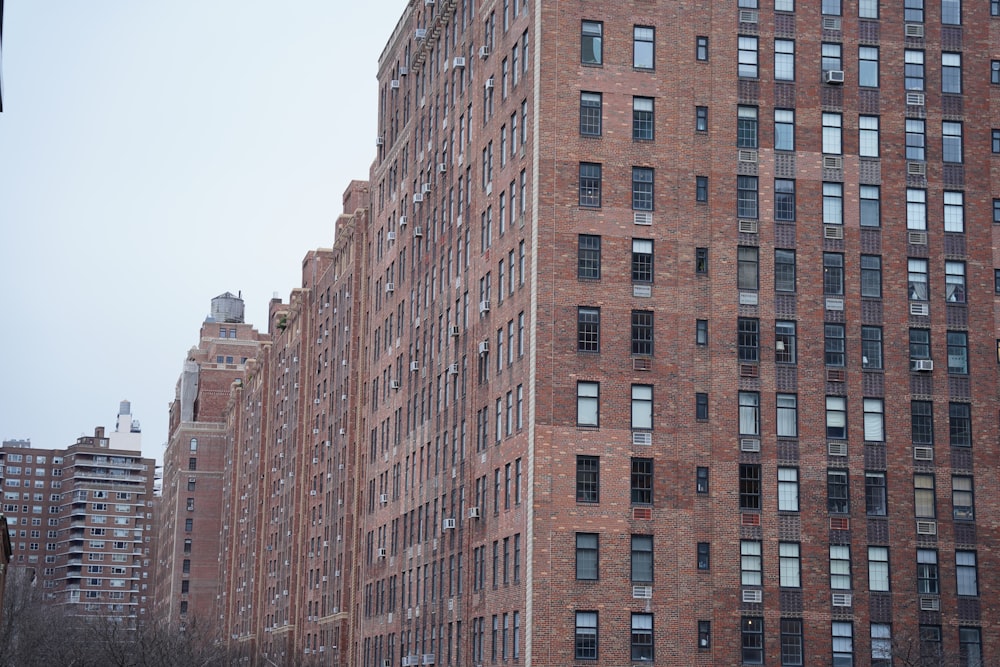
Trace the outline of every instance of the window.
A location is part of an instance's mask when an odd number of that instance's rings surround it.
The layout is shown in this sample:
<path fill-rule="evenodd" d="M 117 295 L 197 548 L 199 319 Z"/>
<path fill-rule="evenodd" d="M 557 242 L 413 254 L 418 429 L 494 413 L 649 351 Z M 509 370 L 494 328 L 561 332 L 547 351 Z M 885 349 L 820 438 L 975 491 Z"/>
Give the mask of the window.
<path fill-rule="evenodd" d="M 841 183 L 829 182 L 823 182 L 823 224 L 843 225 L 843 186 Z"/>
<path fill-rule="evenodd" d="M 868 546 L 869 591 L 889 591 L 889 556 L 887 547 Z"/>
<path fill-rule="evenodd" d="M 941 646 L 941 630 L 940 626 L 926 625 L 919 625 L 919 653 L 920 659 L 930 664 L 939 663 L 942 655 Z"/>
<path fill-rule="evenodd" d="M 952 478 L 952 496 L 953 518 L 957 520 L 973 520 L 975 515 L 974 509 L 973 480 L 971 476 L 955 475 Z"/>
<path fill-rule="evenodd" d="M 827 471 L 827 481 L 828 511 L 832 513 L 845 514 L 849 513 L 849 502 L 848 471 L 844 470 L 835 470 L 831 469 Z"/>
<path fill-rule="evenodd" d="M 580 134 L 586 136 L 600 136 L 602 132 L 602 94 L 591 92 L 581 92 L 580 97 Z"/>
<path fill-rule="evenodd" d="M 699 542 L 697 545 L 697 569 L 702 570 L 710 570 L 710 543 L 706 542 Z"/>
<path fill-rule="evenodd" d="M 654 658 L 653 627 L 653 615 L 645 613 L 632 613 L 631 618 L 631 661 L 652 662 Z"/>
<path fill-rule="evenodd" d="M 864 435 L 865 441 L 876 442 L 884 442 L 884 405 L 882 399 L 870 398 L 864 398 L 863 403 Z"/>
<path fill-rule="evenodd" d="M 904 0 L 904 20 L 908 22 L 924 23 L 924 0 Z"/>
<path fill-rule="evenodd" d="M 844 293 L 844 262 L 843 255 L 838 253 L 823 253 L 824 294 L 828 296 L 842 296 Z"/>
<path fill-rule="evenodd" d="M 906 206 L 907 228 L 911 230 L 923 231 L 927 229 L 926 222 L 926 191 L 921 189 L 911 188 L 907 188 L 906 193 Z"/>
<path fill-rule="evenodd" d="M 906 91 L 923 91 L 925 74 L 924 67 L 924 52 L 915 50 L 904 50 L 904 79 Z"/>
<path fill-rule="evenodd" d="M 961 596 L 978 596 L 977 567 L 976 551 L 956 551 L 955 555 L 957 586 L 957 594 Z"/>
<path fill-rule="evenodd" d="M 866 46 L 859 46 L 859 60 L 858 85 L 861 87 L 879 87 L 879 51 L 878 47 Z"/>
<path fill-rule="evenodd" d="M 647 356 L 653 355 L 653 311 L 632 311 L 632 334 L 631 351 L 632 355 Z"/>
<path fill-rule="evenodd" d="M 983 664 L 981 637 L 981 629 L 977 627 L 959 627 L 959 657 L 961 667 L 981 667 Z"/>
<path fill-rule="evenodd" d="M 845 327 L 841 324 L 826 323 L 824 326 L 825 338 L 825 365 L 833 367 L 845 367 Z"/>
<path fill-rule="evenodd" d="M 926 148 L 926 140 L 925 121 L 921 119 L 906 118 L 905 123 L 906 160 L 922 161 L 926 159 L 925 146 Z"/>
<path fill-rule="evenodd" d="M 633 66 L 637 69 L 654 69 L 654 53 L 655 31 L 654 27 L 644 26 L 634 26 L 633 55 Z"/>
<path fill-rule="evenodd" d="M 908 293 L 910 301 L 926 301 L 928 297 L 928 264 L 927 260 L 910 258 L 908 261 Z"/>
<path fill-rule="evenodd" d="M 951 94 L 961 94 L 962 90 L 961 63 L 961 53 L 942 53 L 942 93 Z"/>
<path fill-rule="evenodd" d="M 951 446 L 967 447 L 971 447 L 971 420 L 970 405 L 967 403 L 957 403 L 953 402 L 949 404 L 949 433 Z"/>
<path fill-rule="evenodd" d="M 833 667 L 851 667 L 854 665 L 853 656 L 853 626 L 851 622 L 835 621 L 831 623 L 832 646 L 832 663 Z"/>
<path fill-rule="evenodd" d="M 841 71 L 844 69 L 842 63 L 842 45 L 838 43 L 823 43 L 821 46 L 821 68 L 823 72 L 832 71 Z"/>
<path fill-rule="evenodd" d="M 708 320 L 698 319 L 696 322 L 696 345 L 703 346 L 708 344 Z"/>
<path fill-rule="evenodd" d="M 575 660 L 596 660 L 598 656 L 598 611 L 577 611 L 576 615 L 575 638 Z"/>
<path fill-rule="evenodd" d="M 795 512 L 799 511 L 799 486 L 798 469 L 790 467 L 779 467 L 777 473 L 778 511 L 786 511 Z"/>
<path fill-rule="evenodd" d="M 745 176 L 741 175 L 737 177 L 737 216 L 741 218 L 754 219 L 758 217 L 758 177 L 754 176 Z"/>
<path fill-rule="evenodd" d="M 880 187 L 876 185 L 861 185 L 859 194 L 860 224 L 863 227 L 880 227 Z"/>
<path fill-rule="evenodd" d="M 943 194 L 944 218 L 944 228 L 945 232 L 964 233 L 964 194 L 959 191 L 945 191 Z"/>
<path fill-rule="evenodd" d="M 968 374 L 968 341 L 966 332 L 952 331 L 948 331 L 947 336 L 948 370 L 949 374 L 955 374 L 964 375 Z"/>
<path fill-rule="evenodd" d="M 796 363 L 796 323 L 793 321 L 777 321 L 775 324 L 775 359 L 776 363 L 783 363 L 792 364 Z"/>
<path fill-rule="evenodd" d="M 581 48 L 581 63 L 591 65 L 601 65 L 603 62 L 602 45 L 603 23 L 594 21 L 582 21 Z"/>
<path fill-rule="evenodd" d="M 946 163 L 959 163 L 963 162 L 963 149 L 962 126 L 961 122 L 946 121 L 942 121 L 942 161 Z"/>
<path fill-rule="evenodd" d="M 578 455 L 576 459 L 576 502 L 591 503 L 599 503 L 599 456 Z"/>
<path fill-rule="evenodd" d="M 757 290 L 759 285 L 759 273 L 758 248 L 753 246 L 739 246 L 737 256 L 738 264 L 737 287 L 741 290 Z"/>
<path fill-rule="evenodd" d="M 859 155 L 863 157 L 879 157 L 879 118 L 876 116 L 859 116 Z"/>
<path fill-rule="evenodd" d="M 824 154 L 839 155 L 842 153 L 842 115 L 838 113 L 822 113 L 822 150 Z"/>
<path fill-rule="evenodd" d="M 887 512 L 886 478 L 884 472 L 865 472 L 865 488 L 866 514 L 870 516 L 885 516 Z"/>
<path fill-rule="evenodd" d="M 804 663 L 803 643 L 802 634 L 802 623 L 801 619 L 786 619 L 784 618 L 780 620 L 781 626 L 781 665 L 784 667 L 801 667 Z"/>
<path fill-rule="evenodd" d="M 744 586 L 762 586 L 762 555 L 761 542 L 757 540 L 741 540 L 741 584 Z"/>
<path fill-rule="evenodd" d="M 821 9 L 822 14 L 826 15 L 841 16 L 841 0 L 822 0 Z"/>
<path fill-rule="evenodd" d="M 794 292 L 796 285 L 796 257 L 795 250 L 775 249 L 774 271 L 775 291 L 780 292 Z"/>
<path fill-rule="evenodd" d="M 601 207 L 602 165 L 594 163 L 580 163 L 579 170 L 579 205 L 585 207 Z"/>
<path fill-rule="evenodd" d="M 578 307 L 578 333 L 577 350 L 581 352 L 600 352 L 600 309 L 589 307 Z"/>
<path fill-rule="evenodd" d="M 742 664 L 764 664 L 763 618 L 755 617 L 742 617 L 741 624 Z"/>
<path fill-rule="evenodd" d="M 937 595 L 940 591 L 939 582 L 938 559 L 937 551 L 932 549 L 917 549 L 917 588 L 918 594 L 925 595 Z"/>
<path fill-rule="evenodd" d="M 966 299 L 965 270 L 965 262 L 959 261 L 945 261 L 946 300 L 951 303 L 965 303 Z"/>
<path fill-rule="evenodd" d="M 709 418 L 708 393 L 696 393 L 696 419 L 699 421 L 707 421 Z"/>
<path fill-rule="evenodd" d="M 742 436 L 759 436 L 760 432 L 759 405 L 759 394 L 756 392 L 748 392 L 744 391 L 739 393 L 739 434 Z"/>
<path fill-rule="evenodd" d="M 830 587 L 834 590 L 851 590 L 851 568 L 850 547 L 847 545 L 831 545 L 829 549 L 830 557 Z"/>
<path fill-rule="evenodd" d="M 758 111 L 757 107 L 747 106 L 738 106 L 737 129 L 737 146 L 741 148 L 754 149 L 758 148 Z"/>
<path fill-rule="evenodd" d="M 631 460 L 631 504 L 648 505 L 653 503 L 653 458 L 647 458 L 633 457 Z"/>
<path fill-rule="evenodd" d="M 652 168 L 640 167 L 632 167 L 632 206 L 633 210 L 647 211 L 653 211 L 653 200 L 654 172 Z"/>
<path fill-rule="evenodd" d="M 696 493 L 701 494 L 707 494 L 709 490 L 709 472 L 707 467 L 700 466 L 696 468 Z"/>
<path fill-rule="evenodd" d="M 708 249 L 699 247 L 695 252 L 695 269 L 697 274 L 708 274 Z"/>
<path fill-rule="evenodd" d="M 653 535 L 631 535 L 631 581 L 636 582 L 653 582 Z"/>
<path fill-rule="evenodd" d="M 599 426 L 599 383 L 587 381 L 579 381 L 577 384 L 577 426 L 590 426 L 595 427 Z"/>
<path fill-rule="evenodd" d="M 761 489 L 760 464 L 740 464 L 739 467 L 740 510 L 757 510 L 761 509 Z"/>
<path fill-rule="evenodd" d="M 696 176 L 696 202 L 708 202 L 708 177 L 704 176 Z"/>
<path fill-rule="evenodd" d="M 775 0 L 775 11 L 794 12 L 794 0 Z"/>
<path fill-rule="evenodd" d="M 744 78 L 758 78 L 758 37 L 740 35 L 738 38 L 738 76 Z"/>
<path fill-rule="evenodd" d="M 909 331 L 909 347 L 911 360 L 920 359 L 930 359 L 930 345 L 929 338 L 930 334 L 929 330 L 923 329 L 911 329 Z"/>
<path fill-rule="evenodd" d="M 774 221 L 794 221 L 796 209 L 795 190 L 795 181 L 790 179 L 775 179 L 774 184 Z"/>
<path fill-rule="evenodd" d="M 797 396 L 794 394 L 782 394 L 780 393 L 776 395 L 776 433 L 778 437 L 797 437 Z"/>
<path fill-rule="evenodd" d="M 633 97 L 633 139 L 638 140 L 652 140 L 654 137 L 654 103 L 653 98 L 645 97 Z"/>
<path fill-rule="evenodd" d="M 695 129 L 699 132 L 708 132 L 708 106 L 696 106 L 696 124 Z"/>
<path fill-rule="evenodd" d="M 776 39 L 774 42 L 774 79 L 791 81 L 795 79 L 794 72 L 794 48 L 795 44 L 793 40 Z"/>
<path fill-rule="evenodd" d="M 740 362 L 749 363 L 757 363 L 759 359 L 759 320 L 755 318 L 738 318 L 738 357 Z"/>
<path fill-rule="evenodd" d="M 934 476 L 930 474 L 918 474 L 914 476 L 914 513 L 915 517 L 925 519 L 931 519 L 936 518 L 935 489 Z"/>
<path fill-rule="evenodd" d="M 800 572 L 800 547 L 798 543 L 790 542 L 779 542 L 779 586 L 789 588 L 799 588 L 801 585 Z"/>
<path fill-rule="evenodd" d="M 913 444 L 930 446 L 934 444 L 933 431 L 933 404 L 929 401 L 911 401 L 911 437 Z"/>
<path fill-rule="evenodd" d="M 651 430 L 653 427 L 653 389 L 652 385 L 634 384 L 631 389 L 631 426 L 633 430 Z"/>
<path fill-rule="evenodd" d="M 793 151 L 795 147 L 794 134 L 794 110 L 788 109 L 775 109 L 774 114 L 774 150 Z"/>
<path fill-rule="evenodd" d="M 601 237 L 592 235 L 579 235 L 578 240 L 578 278 L 588 280 L 598 280 L 601 276 Z"/>
<path fill-rule="evenodd" d="M 195 457 L 191 457 L 189 458 L 188 469 L 189 471 L 193 471 L 197 470 L 197 458 Z"/>
<path fill-rule="evenodd" d="M 596 580 L 600 577 L 598 571 L 599 565 L 599 536 L 595 533 L 576 533 L 576 578 L 579 580 Z"/>
<path fill-rule="evenodd" d="M 707 649 L 711 647 L 711 621 L 699 620 L 698 623 L 698 645 L 699 649 Z"/>
<path fill-rule="evenodd" d="M 990 0 L 990 15 L 995 17 L 1000 15 L 1000 0 Z"/>
<path fill-rule="evenodd" d="M 708 61 L 708 36 L 696 36 L 696 59 L 700 61 Z"/>

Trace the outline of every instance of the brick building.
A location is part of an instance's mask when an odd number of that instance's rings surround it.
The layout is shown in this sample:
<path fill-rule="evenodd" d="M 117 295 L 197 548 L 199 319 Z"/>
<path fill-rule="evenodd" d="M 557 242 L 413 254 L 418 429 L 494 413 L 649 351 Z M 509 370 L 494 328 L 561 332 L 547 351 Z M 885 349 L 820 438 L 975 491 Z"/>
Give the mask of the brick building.
<path fill-rule="evenodd" d="M 380 58 L 377 157 L 371 173 L 371 226 L 359 451 L 358 580 L 354 622 L 358 665 L 601 664 L 887 664 L 892 652 L 944 653 L 971 665 L 1000 650 L 994 597 L 997 541 L 995 472 L 997 375 L 994 228 L 998 209 L 991 162 L 1000 150 L 992 85 L 1000 80 L 990 47 L 1000 37 L 1000 4 L 985 2 L 703 2 L 631 1 L 610 6 L 581 2 L 440 0 L 409 3 Z"/>

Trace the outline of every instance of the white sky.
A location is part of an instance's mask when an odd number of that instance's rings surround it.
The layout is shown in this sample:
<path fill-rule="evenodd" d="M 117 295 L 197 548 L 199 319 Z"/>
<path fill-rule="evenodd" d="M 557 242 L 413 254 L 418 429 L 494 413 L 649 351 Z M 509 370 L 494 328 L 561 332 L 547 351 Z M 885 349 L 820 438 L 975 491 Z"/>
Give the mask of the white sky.
<path fill-rule="evenodd" d="M 289 0 L 282 2 L 247 0 L 7 0 L 5 8 L 3 44 L 4 109 L 0 123 L 0 439 L 30 438 L 36 447 L 65 447 L 98 425 L 113 429 L 120 399 L 131 399 L 133 416 L 142 422 L 144 454 L 159 458 L 167 433 L 167 411 L 187 350 L 194 345 L 213 296 L 242 290 L 248 322 L 265 328 L 267 305 L 275 290 L 284 300 L 300 282 L 300 261 L 309 248 L 330 246 L 343 192 L 351 179 L 365 179 L 375 153 L 377 60 L 407 0 Z"/>

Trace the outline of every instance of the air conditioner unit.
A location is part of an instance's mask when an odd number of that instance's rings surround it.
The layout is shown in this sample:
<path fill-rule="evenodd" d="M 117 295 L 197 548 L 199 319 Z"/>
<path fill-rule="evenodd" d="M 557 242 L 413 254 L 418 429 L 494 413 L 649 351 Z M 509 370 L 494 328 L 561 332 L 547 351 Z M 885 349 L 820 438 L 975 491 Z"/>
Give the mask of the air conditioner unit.
<path fill-rule="evenodd" d="M 339 430 L 339 434 L 341 435 L 345 435 L 346 433 L 346 429 L 344 428 L 340 428 Z"/>
<path fill-rule="evenodd" d="M 407 216 L 403 215 L 399 218 L 398 222 L 399 226 L 405 228 L 407 224 Z"/>
<path fill-rule="evenodd" d="M 316 435 L 318 435 L 320 431 L 318 428 L 314 428 L 313 430 L 313 434 Z"/>
<path fill-rule="evenodd" d="M 458 373 L 458 365 L 457 363 L 453 363 L 447 366 L 447 373 L 450 375 L 457 375 Z"/>
<path fill-rule="evenodd" d="M 387 232 L 387 240 L 391 242 L 396 240 L 396 232 L 392 231 L 388 231 L 390 232 Z"/>
<path fill-rule="evenodd" d="M 456 325 L 454 325 L 449 327 L 449 335 L 453 337 L 458 337 L 460 334 L 460 327 Z"/>
<path fill-rule="evenodd" d="M 416 28 L 415 31 L 415 38 L 418 40 L 424 40 L 427 34 L 427 30 L 424 28 Z"/>
<path fill-rule="evenodd" d="M 929 359 L 911 359 L 911 370 L 916 372 L 929 371 L 933 371 L 933 360 Z"/>
<path fill-rule="evenodd" d="M 756 438 L 740 438 L 740 450 L 743 452 L 760 452 L 760 439 Z"/>
<path fill-rule="evenodd" d="M 400 389 L 400 382 L 397 380 L 390 380 L 390 389 L 396 390 Z"/>
<path fill-rule="evenodd" d="M 926 163 L 922 162 L 907 162 L 907 175 L 922 176 L 926 175 Z"/>
<path fill-rule="evenodd" d="M 400 88 L 400 84 L 399 80 L 395 79 L 394 79 L 390 81 L 390 89 L 397 90 Z"/>
<path fill-rule="evenodd" d="M 473 519 L 478 519 L 481 517 L 480 508 L 478 507 L 471 507 L 468 511 L 468 518 Z"/>
<path fill-rule="evenodd" d="M 828 455 L 840 457 L 847 456 L 848 452 L 848 446 L 847 442 L 832 441 L 827 443 L 828 451 Z"/>
<path fill-rule="evenodd" d="M 423 194 L 419 193 L 417 193 L 413 195 L 413 202 L 416 203 L 422 203 L 424 199 L 424 198 Z"/>
<path fill-rule="evenodd" d="M 904 33 L 906 37 L 923 38 L 924 36 L 924 28 L 923 24 L 906 23 L 904 27 Z"/>
<path fill-rule="evenodd" d="M 394 292 L 394 283 L 390 282 L 386 284 L 386 293 L 390 293 Z"/>
<path fill-rule="evenodd" d="M 934 457 L 934 451 L 932 447 L 918 446 L 913 447 L 913 459 L 919 461 L 933 461 Z"/>
<path fill-rule="evenodd" d="M 414 237 L 419 238 L 423 237 L 423 233 L 422 228 L 421 226 L 416 226 L 413 233 Z"/>
<path fill-rule="evenodd" d="M 376 139 L 376 146 L 380 146 L 384 145 L 384 141 L 383 137 L 379 136 Z"/>
<path fill-rule="evenodd" d="M 432 6 L 435 4 L 435 0 L 425 0 L 425 6 Z"/>
<path fill-rule="evenodd" d="M 464 57 L 455 57 L 453 60 L 453 68 L 464 68 L 466 64 Z"/>
<path fill-rule="evenodd" d="M 917 316 L 927 316 L 929 313 L 929 305 L 926 303 L 916 303 L 910 302 L 910 315 Z"/>
<path fill-rule="evenodd" d="M 634 211 L 633 216 L 633 223 L 636 225 L 640 225 L 647 226 L 652 224 L 653 220 L 652 213 L 647 211 Z"/>
<path fill-rule="evenodd" d="M 748 163 L 758 163 L 758 153 L 756 150 L 746 149 L 742 149 L 738 151 L 738 161 Z"/>
<path fill-rule="evenodd" d="M 633 599 L 652 599 L 653 587 L 650 585 L 633 585 L 632 592 Z"/>
<path fill-rule="evenodd" d="M 391 661 L 388 659 L 384 659 L 382 663 L 383 667 L 391 667 Z"/>
<path fill-rule="evenodd" d="M 488 46 L 481 46 L 478 51 L 479 57 L 485 59 L 490 55 L 490 50 Z"/>
<path fill-rule="evenodd" d="M 421 657 L 421 665 L 435 665 L 435 654 L 423 654 Z"/>
<path fill-rule="evenodd" d="M 310 496 L 315 496 L 317 495 L 317 491 L 315 490 L 310 490 Z"/>
<path fill-rule="evenodd" d="M 399 74 L 400 76 L 404 76 L 408 75 L 408 66 L 402 64 L 399 68 Z"/>
<path fill-rule="evenodd" d="M 318 405 L 321 403 L 321 399 L 319 398 L 315 398 L 314 400 L 314 404 L 317 405 Z"/>
<path fill-rule="evenodd" d="M 479 305 L 479 311 L 481 314 L 484 313 L 489 312 L 490 308 L 490 300 L 482 300 Z"/>
<path fill-rule="evenodd" d="M 423 183 L 421 187 L 421 192 L 424 194 L 429 194 L 431 191 L 431 184 L 429 183 Z"/>
<path fill-rule="evenodd" d="M 651 446 L 652 442 L 652 433 L 648 431 L 636 431 L 632 433 L 632 444 L 635 446 Z"/>
<path fill-rule="evenodd" d="M 840 240 L 844 238 L 844 231 L 842 225 L 824 225 L 824 238 L 832 240 Z"/>
<path fill-rule="evenodd" d="M 442 162 L 443 163 L 438 163 L 437 170 L 438 174 L 443 174 L 447 173 L 447 164 Z"/>
<path fill-rule="evenodd" d="M 491 77 L 485 81 L 485 87 L 486 89 L 490 89 L 494 88 L 494 79 L 495 78 Z"/>
<path fill-rule="evenodd" d="M 906 104 L 909 106 L 925 106 L 925 97 L 924 93 L 906 93 Z"/>
<path fill-rule="evenodd" d="M 822 20 L 822 30 L 841 31 L 841 19 L 838 17 L 824 17 Z"/>
<path fill-rule="evenodd" d="M 829 69 L 823 73 L 823 83 L 828 83 L 832 85 L 839 85 L 844 83 L 844 70 L 840 69 Z"/>
<path fill-rule="evenodd" d="M 415 372 L 419 371 L 419 362 L 415 361 L 411 361 L 409 367 L 410 372 Z"/>
<path fill-rule="evenodd" d="M 916 531 L 918 535 L 937 535 L 937 529 L 936 521 L 916 521 Z"/>
<path fill-rule="evenodd" d="M 456 529 L 456 520 L 453 518 L 445 518 L 442 522 L 442 529 L 447 530 Z"/>
<path fill-rule="evenodd" d="M 823 156 L 823 168 L 830 169 L 842 169 L 843 165 L 842 157 L 838 156 Z"/>
<path fill-rule="evenodd" d="M 852 594 L 848 593 L 832 593 L 832 606 L 841 607 L 848 607 L 852 606 Z"/>
<path fill-rule="evenodd" d="M 739 22 L 744 23 L 758 23 L 758 12 L 755 10 L 749 10 L 745 9 L 739 11 Z"/>
<path fill-rule="evenodd" d="M 751 219 L 742 219 L 738 221 L 738 231 L 742 233 L 758 234 L 758 221 Z"/>
<path fill-rule="evenodd" d="M 939 611 L 940 607 L 940 601 L 938 598 L 926 597 L 921 597 L 919 601 L 921 611 Z"/>
<path fill-rule="evenodd" d="M 386 548 L 378 548 L 377 551 L 377 557 L 380 558 L 384 558 L 387 556 L 387 552 Z"/>
<path fill-rule="evenodd" d="M 489 341 L 481 341 L 478 345 L 478 353 L 481 355 L 485 354 L 489 352 Z"/>
<path fill-rule="evenodd" d="M 745 603 L 760 603 L 762 600 L 762 591 L 754 589 L 744 589 L 742 592 L 742 601 Z"/>
<path fill-rule="evenodd" d="M 927 245 L 928 241 L 928 237 L 927 232 L 919 231 L 910 231 L 907 235 L 909 245 Z"/>
<path fill-rule="evenodd" d="M 385 505 L 388 501 L 388 494 L 384 493 L 380 494 L 380 503 Z"/>

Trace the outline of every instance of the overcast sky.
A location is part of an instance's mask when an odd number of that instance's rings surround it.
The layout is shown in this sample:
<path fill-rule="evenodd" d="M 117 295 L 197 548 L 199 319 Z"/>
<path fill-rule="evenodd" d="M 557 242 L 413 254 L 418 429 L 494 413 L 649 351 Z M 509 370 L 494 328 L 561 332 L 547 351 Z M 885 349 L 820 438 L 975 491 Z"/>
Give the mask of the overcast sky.
<path fill-rule="evenodd" d="M 243 291 L 247 322 L 265 327 L 267 304 L 275 291 L 284 299 L 300 282 L 300 261 L 309 248 L 331 246 L 342 193 L 351 179 L 366 179 L 375 152 L 377 59 L 407 1 L 287 0 L 279 3 L 248 0 L 7 0 L 3 41 L 4 112 L 0 114 L 0 425 L 0 439 L 29 438 L 36 447 L 64 447 L 101 425 L 113 428 L 120 399 L 129 399 L 142 426 L 144 454 L 159 457 L 167 435 L 168 408 L 183 361 L 216 294 Z"/>

